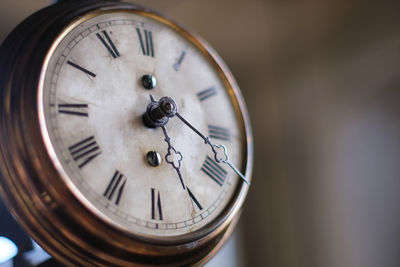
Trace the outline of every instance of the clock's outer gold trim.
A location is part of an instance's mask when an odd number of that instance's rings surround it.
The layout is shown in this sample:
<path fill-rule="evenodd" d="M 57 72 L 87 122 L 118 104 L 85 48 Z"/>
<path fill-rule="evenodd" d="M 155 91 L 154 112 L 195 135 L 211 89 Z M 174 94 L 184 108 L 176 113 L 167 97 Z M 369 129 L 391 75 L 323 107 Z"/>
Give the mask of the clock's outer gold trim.
<path fill-rule="evenodd" d="M 237 84 L 229 70 L 208 44 L 176 24 L 154 12 L 134 5 L 109 2 L 90 2 L 72 4 L 60 3 L 48 8 L 33 16 L 16 29 L 2 46 L 0 53 L 2 71 L 0 75 L 0 124 L 0 162 L 1 174 L 0 185 L 2 196 L 18 220 L 33 238 L 51 254 L 66 265 L 97 266 L 168 265 L 172 266 L 202 264 L 212 257 L 230 235 L 238 219 L 241 207 L 249 187 L 241 182 L 226 209 L 217 219 L 202 229 L 193 233 L 163 241 L 136 235 L 112 227 L 90 211 L 69 190 L 62 179 L 56 156 L 51 151 L 51 144 L 44 131 L 43 114 L 40 110 L 41 102 L 41 88 L 48 62 L 58 42 L 66 34 L 81 22 L 99 14 L 111 12 L 134 12 L 151 17 L 168 25 L 187 37 L 200 49 L 204 52 L 215 65 L 225 82 L 245 132 L 246 140 L 243 140 L 246 152 L 244 165 L 240 169 L 245 172 L 246 178 L 250 181 L 252 166 L 252 134 L 245 104 Z"/>

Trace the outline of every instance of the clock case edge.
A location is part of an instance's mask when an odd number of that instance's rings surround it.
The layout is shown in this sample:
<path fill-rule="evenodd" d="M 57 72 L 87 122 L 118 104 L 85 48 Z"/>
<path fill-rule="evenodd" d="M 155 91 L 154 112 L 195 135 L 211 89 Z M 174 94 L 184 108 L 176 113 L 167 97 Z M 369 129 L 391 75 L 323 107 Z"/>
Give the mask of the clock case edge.
<path fill-rule="evenodd" d="M 0 188 L 2 195 L 15 217 L 35 240 L 51 254 L 66 265 L 75 266 L 80 265 L 107 266 L 111 263 L 116 266 L 126 266 L 134 261 L 138 265 L 184 265 L 203 264 L 215 254 L 232 232 L 237 221 L 247 188 L 243 183 L 236 193 L 238 200 L 232 213 L 226 214 L 221 224 L 215 226 L 214 232 L 197 240 L 179 244 L 145 243 L 141 240 L 121 235 L 121 232 L 110 228 L 106 223 L 98 223 L 95 230 L 89 222 L 96 220 L 91 213 L 85 214 L 86 209 L 75 197 L 68 198 L 68 207 L 62 204 L 65 199 L 63 188 L 43 183 L 43 177 L 57 177 L 58 174 L 51 161 L 44 146 L 37 117 L 32 110 L 37 110 L 37 87 L 44 58 L 58 33 L 77 16 L 81 16 L 95 9 L 138 9 L 148 12 L 155 12 L 135 5 L 115 2 L 79 1 L 73 5 L 64 1 L 35 13 L 16 28 L 2 45 L 0 53 L 0 84 L 2 91 L 0 95 L 1 107 L 0 112 L 1 120 L 0 139 L 0 165 L 1 171 Z M 227 83 L 231 84 L 235 93 L 239 98 L 237 104 L 244 114 L 244 121 L 247 133 L 247 158 L 246 175 L 250 180 L 252 165 L 252 136 L 246 108 L 235 81 L 225 65 L 212 49 L 202 39 L 197 39 L 226 74 Z M 83 226 L 76 226 L 82 222 L 86 222 L 84 235 L 75 232 Z M 67 211 L 78 211 L 82 218 L 70 217 Z M 109 236 L 119 236 L 118 240 L 110 240 Z M 38 48 L 34 50 L 30 49 L 36 44 Z M 34 190 L 35 194 L 30 195 Z"/>

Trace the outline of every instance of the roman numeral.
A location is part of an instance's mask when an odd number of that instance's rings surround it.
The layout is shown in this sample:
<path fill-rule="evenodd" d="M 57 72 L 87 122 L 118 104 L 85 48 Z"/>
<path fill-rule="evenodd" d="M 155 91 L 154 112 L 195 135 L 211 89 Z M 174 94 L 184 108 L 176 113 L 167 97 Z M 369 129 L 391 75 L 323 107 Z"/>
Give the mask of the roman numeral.
<path fill-rule="evenodd" d="M 79 168 L 81 168 L 98 156 L 101 152 L 100 148 L 94 138 L 94 136 L 91 136 L 69 147 L 69 150 L 73 158 L 78 165 Z"/>
<path fill-rule="evenodd" d="M 203 209 L 201 205 L 197 199 L 195 197 L 188 187 L 187 186 L 187 191 L 189 195 L 189 196 L 193 202 L 197 206 L 199 210 L 202 210 Z"/>
<path fill-rule="evenodd" d="M 111 202 L 115 195 L 115 204 L 119 206 L 120 199 L 124 189 L 126 183 L 126 179 L 123 174 L 122 174 L 117 170 L 116 170 L 103 195 L 105 197 L 109 200 L 110 200 Z"/>
<path fill-rule="evenodd" d="M 140 44 L 143 55 L 154 57 L 155 57 L 154 53 L 154 49 L 152 36 L 152 32 L 147 30 L 143 30 L 143 35 L 142 32 L 139 28 L 136 28 L 137 31 Z M 143 37 L 144 34 L 144 39 Z"/>
<path fill-rule="evenodd" d="M 158 218 L 158 220 L 163 220 L 162 208 L 161 203 L 160 192 L 157 190 L 153 188 L 151 188 L 151 201 L 152 203 L 151 208 L 152 208 L 151 213 L 151 217 L 153 220 L 157 220 L 155 219 Z"/>
<path fill-rule="evenodd" d="M 207 156 L 205 161 L 202 166 L 201 169 L 204 173 L 219 185 L 221 186 L 223 185 L 227 175 L 227 171 L 224 170 L 218 163 L 208 156 Z"/>
<path fill-rule="evenodd" d="M 209 137 L 211 138 L 218 139 L 226 141 L 230 141 L 230 134 L 229 129 L 224 128 L 216 126 L 210 125 L 208 126 L 209 130 Z"/>
<path fill-rule="evenodd" d="M 70 61 L 67 61 L 67 65 L 68 64 L 73 67 L 85 73 L 94 78 L 97 77 L 95 76 L 97 75 L 92 72 L 74 63 Z"/>
<path fill-rule="evenodd" d="M 173 68 L 176 70 L 174 71 L 178 71 L 181 65 L 186 54 L 186 51 L 183 51 L 180 56 L 177 62 L 175 64 L 174 62 Z"/>
<path fill-rule="evenodd" d="M 58 112 L 64 114 L 79 116 L 87 117 L 89 116 L 88 111 L 88 105 L 86 104 L 70 104 L 66 103 L 68 104 L 58 104 Z"/>
<path fill-rule="evenodd" d="M 216 88 L 215 87 L 211 87 L 198 93 L 197 94 L 198 97 L 200 101 L 203 101 L 217 94 Z"/>
<path fill-rule="evenodd" d="M 116 47 L 109 36 L 106 31 L 103 30 L 102 32 L 103 36 L 99 33 L 96 33 L 96 35 L 101 42 L 106 48 L 112 57 L 115 58 L 120 57 L 120 53 L 118 51 Z M 102 37 L 104 36 L 104 38 Z"/>

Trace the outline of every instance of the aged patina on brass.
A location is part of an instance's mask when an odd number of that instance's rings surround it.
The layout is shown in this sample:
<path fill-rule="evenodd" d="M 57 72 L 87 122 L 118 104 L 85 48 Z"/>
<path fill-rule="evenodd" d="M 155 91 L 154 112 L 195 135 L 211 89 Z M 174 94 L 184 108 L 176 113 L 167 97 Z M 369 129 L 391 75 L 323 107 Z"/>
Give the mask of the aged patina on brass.
<path fill-rule="evenodd" d="M 66 265 L 99 266 L 162 265 L 202 265 L 212 257 L 230 236 L 238 220 L 241 208 L 249 187 L 242 181 L 237 184 L 233 195 L 228 203 L 215 219 L 200 229 L 181 235 L 165 238 L 131 232 L 111 224 L 90 208 L 69 185 L 55 154 L 51 153 L 52 142 L 43 132 L 45 122 L 41 111 L 44 76 L 51 58 L 57 46 L 69 32 L 85 21 L 104 14 L 131 13 L 151 18 L 171 28 L 189 40 L 215 65 L 215 70 L 224 82 L 232 102 L 244 136 L 242 143 L 244 153 L 242 166 L 236 166 L 250 181 L 252 166 L 252 134 L 245 104 L 235 80 L 223 62 L 207 43 L 175 23 L 148 9 L 130 4 L 112 2 L 92 1 L 71 3 L 67 1 L 49 7 L 35 14 L 16 28 L 2 45 L 0 53 L 1 71 L 0 75 L 1 101 L 0 112 L 1 116 L 0 139 L 1 193 L 12 212 L 27 231 L 45 250 Z"/>

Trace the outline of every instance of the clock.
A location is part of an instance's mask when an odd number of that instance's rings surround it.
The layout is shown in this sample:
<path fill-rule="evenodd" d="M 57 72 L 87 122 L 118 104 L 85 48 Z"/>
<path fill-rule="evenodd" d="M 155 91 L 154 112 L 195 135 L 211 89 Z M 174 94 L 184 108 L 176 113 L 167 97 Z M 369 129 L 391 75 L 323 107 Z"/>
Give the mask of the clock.
<path fill-rule="evenodd" d="M 207 43 L 172 21 L 147 8 L 115 1 L 64 1 L 44 9 L 33 15 L 16 28 L 2 44 L 0 61 L 1 115 L 0 141 L 1 193 L 14 215 L 31 236 L 47 251 L 65 265 L 77 266 L 186 265 L 203 264 L 212 257 L 228 238 L 234 229 L 250 184 L 252 164 L 252 134 L 244 100 L 232 75 L 221 59 Z"/>

